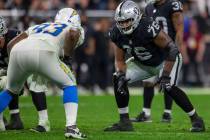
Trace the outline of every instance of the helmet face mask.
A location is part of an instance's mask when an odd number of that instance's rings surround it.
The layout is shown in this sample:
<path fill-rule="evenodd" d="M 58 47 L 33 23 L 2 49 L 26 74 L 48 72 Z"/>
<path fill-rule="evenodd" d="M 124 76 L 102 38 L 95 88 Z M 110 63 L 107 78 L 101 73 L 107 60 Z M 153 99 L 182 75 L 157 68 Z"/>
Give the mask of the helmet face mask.
<path fill-rule="evenodd" d="M 3 17 L 0 16 L 0 36 L 3 37 L 8 31 L 8 27 L 7 29 L 6 23 Z"/>
<path fill-rule="evenodd" d="M 121 2 L 117 8 L 115 14 L 115 19 L 117 28 L 119 29 L 122 34 L 130 34 L 136 29 L 138 25 L 142 15 L 138 6 L 135 2 L 128 0 L 127 1 Z"/>
<path fill-rule="evenodd" d="M 116 23 L 118 28 L 121 28 L 125 33 L 130 34 L 128 33 L 132 32 L 133 19 L 126 19 L 128 20 L 121 21 L 117 21 L 117 23 Z"/>

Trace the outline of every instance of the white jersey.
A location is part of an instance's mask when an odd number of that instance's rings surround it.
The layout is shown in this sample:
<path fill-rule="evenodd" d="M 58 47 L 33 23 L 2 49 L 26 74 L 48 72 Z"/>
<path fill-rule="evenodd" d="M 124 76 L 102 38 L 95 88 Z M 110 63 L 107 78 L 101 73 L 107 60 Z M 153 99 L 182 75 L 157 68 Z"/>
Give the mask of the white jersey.
<path fill-rule="evenodd" d="M 77 46 L 81 45 L 84 39 L 84 32 L 82 27 L 76 27 L 69 25 L 71 24 L 62 23 L 58 23 L 49 22 L 45 23 L 42 24 L 38 25 L 37 25 L 30 27 L 29 28 L 27 31 L 25 31 L 28 35 L 28 39 L 38 39 L 46 41 L 51 46 L 48 46 L 40 48 L 38 49 L 44 50 L 48 50 L 57 52 L 59 54 L 63 49 L 63 47 L 65 43 L 65 37 L 67 33 L 70 29 L 79 29 L 81 32 L 81 34 L 77 44 Z"/>

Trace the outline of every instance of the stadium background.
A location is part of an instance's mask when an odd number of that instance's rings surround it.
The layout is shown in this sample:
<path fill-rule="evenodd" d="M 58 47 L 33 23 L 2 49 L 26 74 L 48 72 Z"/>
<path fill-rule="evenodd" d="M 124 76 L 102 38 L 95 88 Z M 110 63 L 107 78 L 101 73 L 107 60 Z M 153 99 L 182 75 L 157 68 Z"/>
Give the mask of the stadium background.
<path fill-rule="evenodd" d="M 82 24 L 86 32 L 86 37 L 85 42 L 81 47 L 76 50 L 72 64 L 77 76 L 78 83 L 81 89 L 89 90 L 93 93 L 108 92 L 107 87 L 111 87 L 112 74 L 114 70 L 113 63 L 113 51 L 107 35 L 109 29 L 114 24 L 113 17 L 113 13 L 120 0 L 0 0 L 0 14 L 6 18 L 9 28 L 16 28 L 23 31 L 32 25 L 48 21 L 52 21 L 55 14 L 61 7 L 71 7 L 78 10 L 81 16 Z M 210 0 L 182 0 L 184 7 L 185 28 L 184 32 L 185 36 L 185 46 L 188 50 L 184 59 L 184 64 L 182 70 L 182 74 L 180 77 L 180 83 L 185 86 L 191 86 L 208 87 L 210 84 L 210 22 Z M 144 0 L 136 0 L 142 9 L 144 8 L 145 4 Z M 189 37 L 190 33 L 197 34 L 193 37 Z M 199 31 L 195 31 L 197 27 Z M 134 85 L 139 87 L 139 84 Z"/>

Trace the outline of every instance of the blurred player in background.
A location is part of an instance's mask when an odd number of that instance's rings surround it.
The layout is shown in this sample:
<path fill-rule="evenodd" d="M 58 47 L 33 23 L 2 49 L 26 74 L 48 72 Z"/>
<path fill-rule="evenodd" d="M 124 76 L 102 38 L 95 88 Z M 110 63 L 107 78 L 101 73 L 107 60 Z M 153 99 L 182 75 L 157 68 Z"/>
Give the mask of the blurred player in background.
<path fill-rule="evenodd" d="M 203 80 L 202 82 L 203 77 L 202 72 L 202 64 L 205 51 L 205 38 L 199 31 L 197 23 L 195 19 L 191 19 L 189 23 L 189 32 L 184 34 L 184 44 L 183 51 L 184 51 L 186 55 L 184 57 L 186 61 L 185 62 L 183 66 L 183 73 L 182 80 L 184 85 L 191 84 L 197 85 L 198 86 L 202 86 L 203 84 Z M 195 81 L 196 82 L 192 83 L 188 80 L 188 76 L 189 76 L 191 72 L 194 72 L 195 77 Z"/>
<path fill-rule="evenodd" d="M 64 8 L 59 11 L 56 16 L 54 23 L 44 23 L 39 25 L 31 26 L 28 30 L 24 32 L 19 35 L 8 44 L 8 48 L 10 53 L 10 59 L 8 67 L 7 77 L 8 77 L 7 83 L 6 90 L 2 91 L 0 95 L 0 112 L 2 112 L 8 105 L 12 99 L 12 94 L 18 94 L 23 87 L 24 83 L 31 74 L 36 74 L 44 76 L 53 81 L 63 89 L 63 102 L 65 110 L 66 116 L 66 124 L 65 137 L 81 138 L 80 139 L 87 137 L 80 132 L 76 125 L 77 112 L 78 108 L 78 98 L 76 82 L 75 78 L 72 72 L 59 58 L 60 52 L 64 52 L 64 56 L 71 56 L 75 48 L 81 45 L 84 39 L 84 31 L 81 26 L 80 17 L 74 9 L 68 8 Z M 3 119 L 0 120 L 2 123 Z"/>
<path fill-rule="evenodd" d="M 133 127 L 131 122 L 129 118 L 129 111 L 128 107 L 129 99 L 129 91 L 126 83 L 132 83 L 138 81 L 143 80 L 159 75 L 161 69 L 163 69 L 158 82 L 160 87 L 160 91 L 164 92 L 171 96 L 178 106 L 188 115 L 191 120 L 192 125 L 191 132 L 198 132 L 205 131 L 204 123 L 201 117 L 199 117 L 196 111 L 185 93 L 179 88 L 175 85 L 171 85 L 171 79 L 170 75 L 178 54 L 180 53 L 177 46 L 174 42 L 160 27 L 151 17 L 143 16 L 137 4 L 132 1 L 128 0 L 120 3 L 116 10 L 115 15 L 116 24 L 110 32 L 110 37 L 112 41 L 115 45 L 115 65 L 116 71 L 113 76 L 114 90 L 116 102 L 118 107 L 118 111 L 120 116 L 120 121 L 105 129 L 105 131 L 133 131 Z M 124 56 L 128 54 L 132 57 L 127 60 L 127 63 Z"/>
<path fill-rule="evenodd" d="M 177 0 L 145 0 L 148 4 L 145 9 L 145 14 L 150 17 L 153 17 L 156 22 L 162 27 L 163 31 L 169 35 L 173 41 L 175 41 L 176 45 L 180 47 L 179 51 L 183 50 L 181 48 L 183 45 L 183 17 L 182 10 L 183 10 L 181 2 Z M 144 88 L 143 99 L 143 107 L 142 112 L 135 118 L 130 119 L 135 122 L 151 122 L 151 106 L 154 95 L 154 85 L 156 78 L 157 77 L 153 77 L 151 78 L 143 81 Z M 182 56 L 180 52 L 176 57 L 176 61 L 170 75 L 171 79 L 171 85 L 177 85 L 178 79 L 182 64 Z M 171 97 L 166 93 L 164 93 L 164 97 L 165 107 L 164 112 L 162 116 L 162 122 L 171 122 L 172 117 L 171 116 L 172 103 L 173 101 Z"/>
<path fill-rule="evenodd" d="M 38 112 L 39 116 L 39 122 L 37 127 L 33 128 L 34 131 L 45 132 L 50 130 L 50 127 L 48 119 L 47 108 L 45 92 L 47 89 L 45 79 L 40 77 L 41 76 L 33 75 L 31 76 L 30 76 L 27 83 L 29 88 L 30 94 L 31 92 L 33 102 Z M 1 42 L 0 57 L 0 68 L 1 66 L 0 75 L 1 77 L 0 82 L 0 86 L 1 90 L 5 89 L 6 87 L 7 75 L 6 77 L 7 71 L 8 62 L 9 60 L 7 50 L 7 44 L 14 38 L 21 33 L 21 32 L 15 29 L 9 29 L 7 28 L 5 20 L 1 16 L 0 18 L 0 26 L 1 30 L 0 32 L 1 36 L 0 38 Z M 14 94 L 12 99 L 9 105 L 10 115 L 10 120 L 8 124 L 7 122 L 5 126 L 7 130 L 16 130 L 23 129 L 24 127 L 20 116 L 19 105 L 19 95 L 15 94 Z M 22 88 L 21 93 L 19 94 L 23 94 L 23 89 Z"/>

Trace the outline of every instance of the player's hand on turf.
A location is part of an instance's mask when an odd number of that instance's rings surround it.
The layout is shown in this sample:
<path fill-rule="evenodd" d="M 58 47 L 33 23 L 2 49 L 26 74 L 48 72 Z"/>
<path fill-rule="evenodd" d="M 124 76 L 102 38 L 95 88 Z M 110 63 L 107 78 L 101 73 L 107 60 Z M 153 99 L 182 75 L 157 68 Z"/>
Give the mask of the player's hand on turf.
<path fill-rule="evenodd" d="M 170 82 L 171 78 L 168 76 L 164 76 L 160 77 L 160 79 L 158 80 L 159 88 L 159 92 L 163 92 L 168 91 L 171 89 L 171 85 Z"/>

